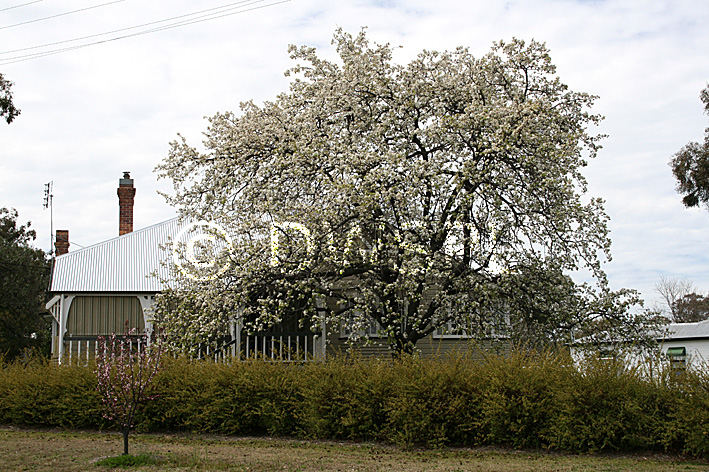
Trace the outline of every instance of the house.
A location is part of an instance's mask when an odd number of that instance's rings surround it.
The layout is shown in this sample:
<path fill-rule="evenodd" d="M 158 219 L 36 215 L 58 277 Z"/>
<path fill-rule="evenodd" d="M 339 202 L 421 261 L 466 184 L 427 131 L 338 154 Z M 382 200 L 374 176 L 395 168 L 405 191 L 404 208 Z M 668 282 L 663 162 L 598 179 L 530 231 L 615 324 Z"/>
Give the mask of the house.
<path fill-rule="evenodd" d="M 141 332 L 152 329 L 150 311 L 155 301 L 155 296 L 175 283 L 170 251 L 165 248 L 192 224 L 175 218 L 133 232 L 134 182 L 127 171 L 120 180 L 117 192 L 119 200 L 119 236 L 69 253 L 69 236 L 67 230 L 58 230 L 56 236 L 56 253 L 49 292 L 53 296 L 45 306 L 52 316 L 52 356 L 60 362 L 69 359 L 89 359 L 97 349 L 97 337 L 114 333 L 122 334 L 127 326 Z M 304 359 L 322 359 L 330 352 L 348 350 L 351 331 L 345 326 L 302 326 L 298 319 L 290 319 L 257 333 L 248 332 L 243 326 L 243 321 L 237 315 L 221 341 L 219 353 L 195 345 L 195 356 L 233 356 L 243 358 L 259 357 L 285 360 Z M 467 349 L 470 337 L 464 330 L 453 325 L 438 330 L 426 339 L 419 341 L 417 347 L 423 355 L 435 355 L 458 349 Z M 389 355 L 386 339 L 380 338 L 376 324 L 372 323 L 358 335 L 370 342 L 358 342 L 357 349 L 364 355 Z"/>

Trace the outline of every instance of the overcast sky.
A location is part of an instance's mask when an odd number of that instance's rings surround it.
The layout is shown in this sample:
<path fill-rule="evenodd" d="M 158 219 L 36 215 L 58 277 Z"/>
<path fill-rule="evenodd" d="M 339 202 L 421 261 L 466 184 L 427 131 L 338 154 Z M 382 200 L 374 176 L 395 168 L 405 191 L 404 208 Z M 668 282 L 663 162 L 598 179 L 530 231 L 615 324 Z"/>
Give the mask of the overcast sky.
<path fill-rule="evenodd" d="M 50 213 L 42 208 L 44 183 L 54 181 L 54 229 L 69 229 L 72 250 L 100 242 L 118 235 L 118 203 L 116 188 L 123 171 L 131 171 L 137 190 L 134 213 L 136 230 L 176 215 L 156 191 L 170 191 L 170 182 L 158 181 L 152 169 L 167 155 L 169 144 L 180 133 L 197 146 L 207 125 L 205 116 L 237 109 L 240 102 L 252 99 L 260 103 L 287 89 L 288 80 L 282 73 L 292 65 L 286 50 L 289 44 L 315 46 L 324 57 L 335 58 L 331 38 L 337 26 L 355 34 L 366 25 L 370 40 L 399 46 L 394 59 L 405 64 L 423 49 L 444 50 L 466 45 L 478 57 L 488 52 L 493 41 L 515 37 L 546 42 L 560 78 L 574 90 L 599 95 L 596 111 L 607 117 L 597 131 L 608 135 L 598 156 L 586 170 L 590 195 L 604 198 L 610 218 L 613 260 L 605 265 L 612 288 L 638 288 L 649 303 L 657 298 L 652 289 L 661 274 L 691 279 L 705 293 L 709 288 L 709 211 L 682 207 L 667 161 L 689 141 L 701 141 L 709 122 L 698 96 L 709 80 L 709 3 L 704 0 L 560 1 L 342 1 L 310 0 L 273 1 L 93 0 L 0 0 L 0 72 L 13 82 L 14 100 L 23 113 L 10 126 L 0 121 L 0 206 L 17 208 L 22 222 L 31 221 L 38 234 L 37 246 L 50 249 Z M 193 23 L 170 28 L 179 21 Z"/>

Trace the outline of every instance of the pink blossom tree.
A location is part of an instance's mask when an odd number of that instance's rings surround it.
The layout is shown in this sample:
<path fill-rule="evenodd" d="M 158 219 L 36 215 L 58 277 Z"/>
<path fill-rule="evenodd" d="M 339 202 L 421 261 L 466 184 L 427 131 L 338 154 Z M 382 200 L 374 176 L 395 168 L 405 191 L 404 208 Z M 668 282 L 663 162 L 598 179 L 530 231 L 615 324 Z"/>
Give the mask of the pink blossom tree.
<path fill-rule="evenodd" d="M 152 393 L 153 381 L 161 365 L 162 343 L 159 336 L 135 335 L 135 330 L 130 330 L 123 336 L 112 335 L 105 337 L 99 337 L 96 360 L 97 388 L 102 397 L 104 409 L 104 417 L 117 423 L 123 435 L 124 455 L 128 455 L 128 436 L 134 425 L 135 416 L 140 406 L 154 397 Z"/>

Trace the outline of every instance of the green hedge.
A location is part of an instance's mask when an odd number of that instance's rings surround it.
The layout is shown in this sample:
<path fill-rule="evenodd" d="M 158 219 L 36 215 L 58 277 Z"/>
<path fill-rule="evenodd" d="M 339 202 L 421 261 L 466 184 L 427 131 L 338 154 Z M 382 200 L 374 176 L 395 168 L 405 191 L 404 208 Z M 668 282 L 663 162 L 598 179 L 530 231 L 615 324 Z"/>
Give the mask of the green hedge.
<path fill-rule="evenodd" d="M 396 361 L 373 359 L 333 359 L 323 363 L 287 364 L 264 362 L 241 362 L 230 365 L 169 359 L 156 379 L 157 396 L 140 412 L 138 431 L 184 431 L 244 435 L 272 435 L 329 439 L 379 440 L 409 447 L 504 445 L 580 452 L 653 450 L 709 457 L 709 373 L 698 368 L 677 378 L 663 371 L 649 379 L 618 361 L 592 360 L 577 368 L 566 355 L 518 351 L 503 356 L 491 355 L 476 359 L 464 356 L 435 360 L 413 358 Z M 106 428 L 112 426 L 103 418 L 92 367 L 62 366 L 37 361 L 4 365 L 0 372 L 0 424 L 86 428 Z"/>
<path fill-rule="evenodd" d="M 56 426 L 64 428 L 85 428 L 104 427 L 106 423 L 102 416 L 101 401 L 96 389 L 96 377 L 90 368 L 74 366 L 59 367 L 43 361 L 35 360 L 27 364 L 15 363 L 4 366 L 0 372 L 0 423 L 39 426 Z"/>

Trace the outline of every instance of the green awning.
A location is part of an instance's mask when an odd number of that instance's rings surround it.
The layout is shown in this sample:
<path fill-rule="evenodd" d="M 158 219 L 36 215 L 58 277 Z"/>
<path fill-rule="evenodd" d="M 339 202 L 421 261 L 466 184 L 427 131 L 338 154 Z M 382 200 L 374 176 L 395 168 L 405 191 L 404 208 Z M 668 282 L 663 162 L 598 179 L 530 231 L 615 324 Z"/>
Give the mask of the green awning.
<path fill-rule="evenodd" d="M 671 348 L 668 348 L 667 353 L 668 357 L 675 357 L 686 356 L 686 348 L 684 347 L 675 347 Z"/>

